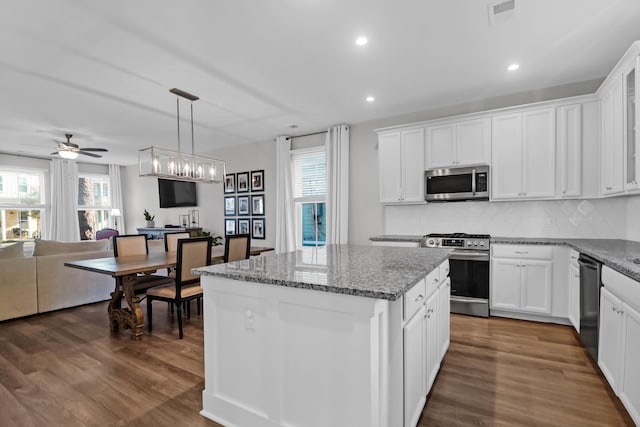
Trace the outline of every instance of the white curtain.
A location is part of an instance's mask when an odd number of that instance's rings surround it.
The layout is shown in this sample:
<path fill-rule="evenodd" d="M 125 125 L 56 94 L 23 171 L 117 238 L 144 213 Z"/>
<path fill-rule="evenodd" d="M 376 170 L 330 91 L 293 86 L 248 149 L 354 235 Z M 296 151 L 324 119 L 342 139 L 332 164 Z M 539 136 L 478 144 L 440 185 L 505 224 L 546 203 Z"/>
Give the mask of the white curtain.
<path fill-rule="evenodd" d="M 326 138 L 327 182 L 327 228 L 326 232 L 327 244 L 346 244 L 348 240 L 348 215 L 349 193 L 349 126 L 345 125 L 337 125 L 329 129 Z"/>
<path fill-rule="evenodd" d="M 74 160 L 52 159 L 50 170 L 51 181 L 50 189 L 51 213 L 49 216 L 48 239 L 69 242 L 80 240 L 80 234 L 77 208 L 78 192 L 78 171 L 76 162 Z"/>
<path fill-rule="evenodd" d="M 120 169 L 119 165 L 109 164 L 109 173 L 111 197 L 111 208 L 120 210 L 121 216 L 117 218 L 117 227 L 115 226 L 116 218 L 114 217 L 110 217 L 111 227 L 117 229 L 121 234 L 125 234 L 124 213 L 122 199 L 122 190 Z"/>
<path fill-rule="evenodd" d="M 276 240 L 275 249 L 277 253 L 293 251 L 296 249 L 295 240 L 295 223 L 292 186 L 291 161 L 291 137 L 279 136 L 275 139 L 277 156 L 276 163 L 277 182 L 276 201 L 277 206 L 276 225 Z"/>

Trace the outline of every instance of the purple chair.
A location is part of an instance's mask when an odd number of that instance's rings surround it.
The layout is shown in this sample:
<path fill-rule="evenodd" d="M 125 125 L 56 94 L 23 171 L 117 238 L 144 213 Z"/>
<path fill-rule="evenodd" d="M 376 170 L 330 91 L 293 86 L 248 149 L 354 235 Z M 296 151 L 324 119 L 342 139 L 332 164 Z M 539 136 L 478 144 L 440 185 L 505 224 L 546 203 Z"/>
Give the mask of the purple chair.
<path fill-rule="evenodd" d="M 95 235 L 96 240 L 107 239 L 119 235 L 119 231 L 114 229 L 108 228 L 104 228 L 106 229 L 98 230 Z"/>

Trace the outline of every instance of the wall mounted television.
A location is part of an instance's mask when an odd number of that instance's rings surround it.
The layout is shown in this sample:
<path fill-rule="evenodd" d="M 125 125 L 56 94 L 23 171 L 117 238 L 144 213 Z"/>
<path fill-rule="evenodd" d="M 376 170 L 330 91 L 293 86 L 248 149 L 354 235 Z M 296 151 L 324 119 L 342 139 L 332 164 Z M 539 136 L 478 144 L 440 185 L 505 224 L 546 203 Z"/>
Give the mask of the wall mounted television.
<path fill-rule="evenodd" d="M 197 199 L 196 182 L 191 182 L 179 181 L 163 179 L 158 178 L 158 183 L 160 208 L 181 207 L 186 207 L 197 206 Z"/>

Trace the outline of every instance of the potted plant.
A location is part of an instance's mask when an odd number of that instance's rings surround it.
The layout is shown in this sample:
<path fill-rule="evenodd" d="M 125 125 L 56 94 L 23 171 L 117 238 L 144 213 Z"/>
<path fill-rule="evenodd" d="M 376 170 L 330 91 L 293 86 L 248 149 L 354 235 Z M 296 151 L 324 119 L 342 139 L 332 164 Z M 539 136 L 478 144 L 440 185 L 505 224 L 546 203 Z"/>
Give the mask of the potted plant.
<path fill-rule="evenodd" d="M 207 231 L 200 231 L 198 234 L 199 237 L 207 237 L 212 236 L 212 241 L 213 246 L 219 246 L 223 244 L 222 240 L 223 240 L 221 236 L 215 235 L 213 235 L 213 237 L 211 232 Z"/>
<path fill-rule="evenodd" d="M 155 216 L 156 215 L 151 215 L 145 208 L 144 212 L 144 216 L 146 223 L 146 227 L 149 228 L 154 228 L 155 226 L 154 220 Z"/>

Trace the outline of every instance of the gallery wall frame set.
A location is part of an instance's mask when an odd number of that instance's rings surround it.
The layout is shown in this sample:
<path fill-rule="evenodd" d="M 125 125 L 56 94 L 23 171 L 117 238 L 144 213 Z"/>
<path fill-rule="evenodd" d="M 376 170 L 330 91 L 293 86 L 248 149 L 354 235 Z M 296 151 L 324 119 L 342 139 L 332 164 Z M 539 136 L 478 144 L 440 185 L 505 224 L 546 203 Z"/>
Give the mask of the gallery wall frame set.
<path fill-rule="evenodd" d="M 226 174 L 224 182 L 224 197 L 225 235 L 236 234 L 251 234 L 253 239 L 265 239 L 265 196 L 263 192 L 265 187 L 264 180 L 264 170 L 254 170 L 249 172 L 242 172 Z"/>

